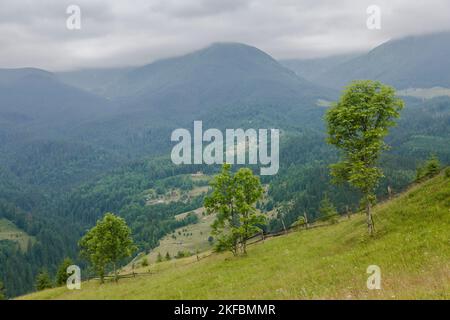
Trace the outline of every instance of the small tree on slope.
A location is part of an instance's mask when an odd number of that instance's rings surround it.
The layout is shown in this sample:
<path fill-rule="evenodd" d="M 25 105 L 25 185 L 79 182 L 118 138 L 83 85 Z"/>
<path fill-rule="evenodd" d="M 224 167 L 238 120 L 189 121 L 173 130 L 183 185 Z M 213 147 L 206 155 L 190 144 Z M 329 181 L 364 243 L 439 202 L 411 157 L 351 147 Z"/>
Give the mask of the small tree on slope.
<path fill-rule="evenodd" d="M 117 216 L 111 213 L 106 213 L 102 220 L 97 221 L 97 224 L 80 240 L 81 254 L 84 257 L 92 264 L 100 277 L 102 284 L 104 281 L 105 270 L 108 264 L 112 264 L 116 282 L 118 280 L 117 273 L 117 263 L 121 260 L 130 256 L 136 249 L 131 236 L 131 231 L 124 219 Z"/>
<path fill-rule="evenodd" d="M 383 175 L 381 169 L 376 166 L 381 153 L 387 146 L 383 140 L 388 133 L 388 129 L 395 125 L 394 119 L 399 117 L 399 113 L 403 106 L 403 101 L 395 96 L 395 90 L 391 87 L 387 86 L 375 81 L 364 80 L 352 82 L 345 90 L 338 102 L 327 111 L 326 118 L 328 129 L 328 142 L 342 151 L 342 160 L 331 166 L 331 173 L 336 183 L 347 182 L 361 191 L 363 195 L 362 204 L 366 208 L 367 222 L 369 234 L 374 233 L 374 225 L 370 208 L 375 201 L 375 190 L 380 179 Z"/>
<path fill-rule="evenodd" d="M 327 194 L 325 194 L 324 198 L 321 200 L 319 208 L 320 216 L 320 220 L 329 222 L 333 224 L 338 222 L 338 213 L 335 207 L 329 198 Z"/>
<path fill-rule="evenodd" d="M 67 268 L 72 265 L 73 265 L 73 261 L 69 258 L 65 258 L 62 262 L 58 268 L 58 270 L 56 276 L 56 280 L 55 278 L 56 285 L 61 286 L 66 284 L 68 277 L 69 279 L 69 274 L 67 274 Z"/>
<path fill-rule="evenodd" d="M 263 190 L 259 178 L 253 175 L 252 171 L 247 168 L 241 168 L 234 174 L 231 173 L 231 166 L 228 164 L 224 164 L 221 173 L 215 177 L 211 184 L 213 189 L 212 194 L 205 198 L 205 207 L 208 214 L 216 213 L 216 219 L 212 226 L 213 230 L 213 234 L 218 236 L 217 241 L 217 249 L 221 250 L 226 249 L 232 251 L 236 256 L 240 251 L 246 255 L 246 244 L 249 237 L 261 230 L 259 226 L 265 224 L 265 217 L 257 212 L 256 207 L 257 201 L 261 199 L 263 194 Z"/>
<path fill-rule="evenodd" d="M 35 286 L 38 291 L 44 290 L 50 288 L 52 288 L 52 283 L 49 275 L 47 271 L 43 270 L 37 275 L 36 280 Z"/>

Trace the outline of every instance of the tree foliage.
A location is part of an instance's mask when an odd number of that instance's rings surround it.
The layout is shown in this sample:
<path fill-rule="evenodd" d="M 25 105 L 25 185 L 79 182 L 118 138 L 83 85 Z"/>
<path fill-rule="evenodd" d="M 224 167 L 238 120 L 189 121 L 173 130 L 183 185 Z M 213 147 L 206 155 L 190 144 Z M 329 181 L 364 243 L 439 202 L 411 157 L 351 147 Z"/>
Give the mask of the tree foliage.
<path fill-rule="evenodd" d="M 44 290 L 50 288 L 52 288 L 52 283 L 49 275 L 47 271 L 46 270 L 42 270 L 37 276 L 35 285 L 37 290 L 39 291 Z"/>
<path fill-rule="evenodd" d="M 363 202 L 366 208 L 369 233 L 373 233 L 374 228 L 371 213 L 371 205 L 375 200 L 375 190 L 383 174 L 377 163 L 382 152 L 388 148 L 383 138 L 388 134 L 389 128 L 395 125 L 394 119 L 400 116 L 400 111 L 403 107 L 403 101 L 396 97 L 394 89 L 377 81 L 363 80 L 353 82 L 347 87 L 339 100 L 326 114 L 326 120 L 328 128 L 328 142 L 342 151 L 342 158 L 340 162 L 331 165 L 331 173 L 336 183 L 346 182 L 360 190 L 364 195 Z"/>
<path fill-rule="evenodd" d="M 107 265 L 112 265 L 116 282 L 117 280 L 117 263 L 123 259 L 131 256 L 136 249 L 131 236 L 131 231 L 123 218 L 117 216 L 112 213 L 106 213 L 103 219 L 99 220 L 95 226 L 80 240 L 79 245 L 81 249 L 81 255 L 87 259 L 93 266 L 103 283 Z"/>
<path fill-rule="evenodd" d="M 67 272 L 67 268 L 72 265 L 73 265 L 73 263 L 72 259 L 68 258 L 65 258 L 62 262 L 58 268 L 55 281 L 56 283 L 56 285 L 60 286 L 65 285 L 69 276 Z"/>
<path fill-rule="evenodd" d="M 306 226 L 306 221 L 305 217 L 301 216 L 300 215 L 297 219 L 291 226 L 295 228 L 298 228 Z"/>
<path fill-rule="evenodd" d="M 246 254 L 246 249 L 247 239 L 262 229 L 260 226 L 265 224 L 265 217 L 256 210 L 256 202 L 262 198 L 263 190 L 259 178 L 253 174 L 251 170 L 247 168 L 241 168 L 234 175 L 231 171 L 231 165 L 224 163 L 221 173 L 214 178 L 211 184 L 213 190 L 211 194 L 205 198 L 204 204 L 208 214 L 216 213 L 216 219 L 212 225 L 213 233 L 216 237 L 218 250 L 231 250 L 235 256 L 240 253 Z"/>
<path fill-rule="evenodd" d="M 429 178 L 434 176 L 439 173 L 441 168 L 441 164 L 437 156 L 433 154 L 421 165 L 417 168 L 416 175 L 416 181 L 420 181 L 426 178 Z"/>
<path fill-rule="evenodd" d="M 321 201 L 319 207 L 320 218 L 322 221 L 326 221 L 332 223 L 337 223 L 338 213 L 335 207 L 329 198 L 327 194 L 326 193 L 324 197 Z"/>

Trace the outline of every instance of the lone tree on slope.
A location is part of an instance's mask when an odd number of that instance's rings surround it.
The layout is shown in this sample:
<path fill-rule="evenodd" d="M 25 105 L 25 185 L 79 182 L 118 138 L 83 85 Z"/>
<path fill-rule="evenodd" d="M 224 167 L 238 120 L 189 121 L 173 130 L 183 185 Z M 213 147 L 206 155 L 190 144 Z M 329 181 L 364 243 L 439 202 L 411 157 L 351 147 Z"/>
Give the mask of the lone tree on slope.
<path fill-rule="evenodd" d="M 345 90 L 338 102 L 327 111 L 326 118 L 328 129 L 328 142 L 342 151 L 342 160 L 335 164 L 331 165 L 331 172 L 335 183 L 347 182 L 361 191 L 363 195 L 362 203 L 366 210 L 368 231 L 370 235 L 374 233 L 374 225 L 370 207 L 376 201 L 375 191 L 380 179 L 383 175 L 381 169 L 376 166 L 382 151 L 388 148 L 383 139 L 388 133 L 388 129 L 395 125 L 395 121 L 404 105 L 402 100 L 396 97 L 394 89 L 379 82 L 369 80 L 353 81 Z"/>
<path fill-rule="evenodd" d="M 131 231 L 123 218 L 117 216 L 112 213 L 106 213 L 102 220 L 97 221 L 97 223 L 80 241 L 79 245 L 81 248 L 81 255 L 87 259 L 93 266 L 100 277 L 101 282 L 104 283 L 105 270 L 108 265 L 112 265 L 116 283 L 118 279 L 117 270 L 117 263 L 121 260 L 130 256 L 136 249 L 131 236 Z"/>
<path fill-rule="evenodd" d="M 261 230 L 260 226 L 265 224 L 265 217 L 256 210 L 256 203 L 263 197 L 263 190 L 259 178 L 253 174 L 251 170 L 247 168 L 241 168 L 234 175 L 231 171 L 231 165 L 224 163 L 221 173 L 214 178 L 211 184 L 213 190 L 211 194 L 205 198 L 204 204 L 207 214 L 217 213 L 216 219 L 212 225 L 213 235 L 217 237 L 217 250 L 229 250 L 235 255 L 241 253 L 246 255 L 247 239 Z"/>

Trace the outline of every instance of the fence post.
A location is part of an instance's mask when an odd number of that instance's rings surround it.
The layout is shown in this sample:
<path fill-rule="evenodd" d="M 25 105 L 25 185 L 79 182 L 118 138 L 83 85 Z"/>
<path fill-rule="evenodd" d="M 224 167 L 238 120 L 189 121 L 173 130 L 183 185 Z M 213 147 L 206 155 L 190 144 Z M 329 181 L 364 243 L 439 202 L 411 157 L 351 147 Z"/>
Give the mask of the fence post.
<path fill-rule="evenodd" d="M 304 214 L 306 229 L 310 228 L 309 227 L 309 224 L 307 214 L 305 209 Z"/>
<path fill-rule="evenodd" d="M 389 186 L 387 187 L 389 200 L 393 199 L 392 198 L 392 188 Z"/>
<path fill-rule="evenodd" d="M 281 217 L 281 221 L 283 226 L 284 231 L 287 235 L 287 230 L 285 224 L 284 219 L 285 218 Z"/>

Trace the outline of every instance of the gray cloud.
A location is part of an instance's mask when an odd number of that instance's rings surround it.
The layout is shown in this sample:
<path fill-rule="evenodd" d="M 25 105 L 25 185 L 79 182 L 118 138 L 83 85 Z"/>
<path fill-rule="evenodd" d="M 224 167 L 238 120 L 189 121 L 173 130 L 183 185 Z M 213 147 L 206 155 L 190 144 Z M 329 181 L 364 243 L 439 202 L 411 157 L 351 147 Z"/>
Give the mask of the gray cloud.
<path fill-rule="evenodd" d="M 277 58 L 302 58 L 322 56 L 369 49 L 389 39 L 407 35 L 425 33 L 450 29 L 450 2 L 446 0 L 430 0 L 422 3 L 405 0 L 324 0 L 320 1 L 308 0 L 137 0 L 133 1 L 113 0 L 42 0 L 38 1 L 12 0 L 0 0 L 0 68 L 30 66 L 53 70 L 61 70 L 92 67 L 108 67 L 144 64 L 160 58 L 182 54 L 208 45 L 213 42 L 226 41 L 243 42 L 257 47 Z M 82 11 L 82 29 L 76 31 L 66 30 L 66 9 L 69 4 L 78 4 Z M 367 30 L 366 25 L 366 8 L 373 4 L 379 5 L 382 11 L 382 30 Z"/>
<path fill-rule="evenodd" d="M 166 0 L 160 0 L 150 6 L 151 8 L 156 11 L 167 14 L 169 16 L 175 16 L 181 18 L 193 18 L 212 15 L 217 15 L 229 12 L 233 12 L 246 7 L 251 2 L 248 0 L 206 0 L 188 1 Z"/>

